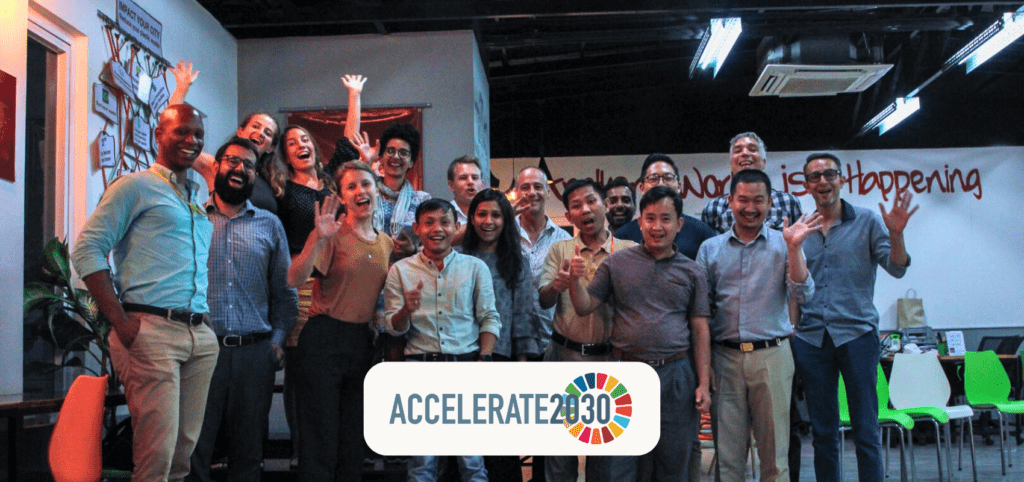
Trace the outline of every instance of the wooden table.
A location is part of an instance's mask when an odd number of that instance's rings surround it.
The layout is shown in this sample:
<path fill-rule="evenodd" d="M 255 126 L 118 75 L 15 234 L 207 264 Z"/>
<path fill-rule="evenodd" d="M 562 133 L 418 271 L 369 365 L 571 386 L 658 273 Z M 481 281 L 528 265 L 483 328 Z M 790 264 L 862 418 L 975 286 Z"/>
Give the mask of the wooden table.
<path fill-rule="evenodd" d="M 59 412 L 65 398 L 41 398 L 20 394 L 0 396 L 0 417 L 7 419 L 8 435 L 8 481 L 19 481 L 17 467 L 19 446 L 18 441 L 19 435 L 23 428 L 24 417 L 31 415 Z M 111 394 L 106 396 L 105 405 L 110 408 L 126 404 L 124 394 Z"/>

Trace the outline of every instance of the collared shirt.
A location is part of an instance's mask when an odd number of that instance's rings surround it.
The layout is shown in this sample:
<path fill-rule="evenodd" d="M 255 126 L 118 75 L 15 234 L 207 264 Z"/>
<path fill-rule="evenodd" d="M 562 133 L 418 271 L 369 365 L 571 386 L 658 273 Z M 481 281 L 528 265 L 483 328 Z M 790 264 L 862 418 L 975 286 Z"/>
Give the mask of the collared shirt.
<path fill-rule="evenodd" d="M 642 245 L 613 253 L 601 264 L 587 289 L 591 296 L 603 302 L 610 302 L 614 310 L 614 323 L 611 341 L 614 347 L 646 360 L 665 359 L 690 348 L 690 334 L 689 325 L 691 317 L 710 317 L 706 278 L 700 266 L 677 251 L 670 257 L 656 260 Z"/>
<path fill-rule="evenodd" d="M 553 223 L 550 218 L 545 216 L 546 223 L 535 243 L 531 242 L 529 233 L 521 226 L 520 217 L 516 217 L 516 223 L 525 255 L 529 262 L 534 279 L 535 288 L 539 290 L 541 276 L 543 271 L 544 263 L 552 245 L 557 242 L 572 239 L 571 235 L 563 229 Z M 535 310 L 538 315 L 540 323 L 541 349 L 546 351 L 551 335 L 555 308 L 542 309 L 539 304 L 539 296 L 535 300 Z"/>
<path fill-rule="evenodd" d="M 297 290 L 288 286 L 287 275 L 290 264 L 287 236 L 279 219 L 268 211 L 256 208 L 247 200 L 243 211 L 231 218 L 217 210 L 212 202 L 208 203 L 206 209 L 213 226 L 213 235 L 210 248 L 209 271 L 210 284 L 209 301 L 214 331 L 218 336 L 239 335 L 272 332 L 271 342 L 281 346 L 293 327 L 298 313 Z"/>
<path fill-rule="evenodd" d="M 608 342 L 612 334 L 613 311 L 610 303 L 606 303 L 590 314 L 584 317 L 577 316 L 568 289 L 559 294 L 555 307 L 553 329 L 567 338 L 577 342 L 587 344 Z M 587 269 L 583 278 L 585 283 L 589 283 L 593 278 L 599 265 L 611 254 L 618 250 L 624 250 L 637 245 L 633 241 L 613 238 L 607 230 L 608 238 L 602 247 L 595 251 L 585 245 L 578 233 L 573 239 L 557 242 L 551 248 L 546 259 L 539 286 L 546 286 L 555 280 L 565 260 L 571 260 L 575 253 L 576 247 L 579 246 L 581 255 L 587 263 Z"/>
<path fill-rule="evenodd" d="M 697 263 L 705 269 L 713 316 L 710 323 L 711 340 L 716 341 L 749 342 L 788 336 L 793 330 L 789 315 L 788 300 L 793 299 L 801 304 L 814 293 L 814 281 L 809 275 L 803 283 L 795 283 L 787 276 L 788 250 L 782 233 L 764 226 L 752 242 L 746 244 L 731 230 L 707 241 L 700 247 Z"/>
<path fill-rule="evenodd" d="M 167 309 L 208 312 L 207 297 L 208 274 L 207 265 L 212 226 L 204 210 L 194 202 L 200 185 L 186 178 L 187 193 L 179 193 L 171 183 L 177 183 L 176 176 L 164 166 L 155 163 L 150 169 L 122 176 L 109 186 L 83 228 L 71 256 L 75 268 L 82 279 L 98 271 L 111 269 L 106 256 L 112 251 L 116 270 L 111 275 L 121 302 L 144 304 Z"/>
<path fill-rule="evenodd" d="M 384 290 L 386 328 L 391 334 L 397 336 L 408 333 L 405 354 L 441 353 L 458 355 L 471 353 L 479 349 L 479 334 L 486 331 L 500 337 L 501 321 L 495 307 L 494 293 L 489 269 L 484 262 L 474 257 L 452 251 L 444 258 L 444 265 L 442 271 L 421 252 L 397 262 L 389 270 Z M 416 288 L 421 281 L 423 285 L 420 308 L 412 314 L 406 331 L 394 330 L 393 317 L 404 304 L 404 291 Z"/>
<path fill-rule="evenodd" d="M 684 223 L 674 239 L 674 244 L 677 250 L 692 260 L 696 259 L 699 247 L 704 241 L 718 235 L 713 229 L 697 218 L 683 214 Z M 634 219 L 620 228 L 615 233 L 615 237 L 621 239 L 627 239 L 639 244 L 643 242 L 643 234 L 639 227 L 639 219 Z"/>
<path fill-rule="evenodd" d="M 462 210 L 455 199 L 451 199 L 450 203 L 453 207 L 456 215 L 456 220 L 462 225 L 467 225 L 468 220 L 467 216 Z"/>
<path fill-rule="evenodd" d="M 903 277 L 910 262 L 909 255 L 907 266 L 896 265 L 890 258 L 891 247 L 889 234 L 879 214 L 867 209 L 853 206 L 842 200 L 842 216 L 829 230 L 826 237 L 821 231 L 811 233 L 803 243 L 810 275 L 815 279 L 816 291 L 802 308 L 802 316 L 795 335 L 802 340 L 818 347 L 822 346 L 826 330 L 837 347 L 869 332 L 878 333 L 879 316 L 874 303 L 874 288 L 877 272 L 876 265 L 880 266 L 895 278 Z"/>
<path fill-rule="evenodd" d="M 802 208 L 797 198 L 789 193 L 772 189 L 771 194 L 772 204 L 765 222 L 770 228 L 781 231 L 783 227 L 783 218 L 788 217 L 790 224 L 795 223 L 802 214 Z M 729 193 L 709 202 L 703 210 L 701 218 L 703 222 L 707 224 L 718 233 L 725 233 L 731 228 L 734 222 L 734 216 L 728 204 Z"/>

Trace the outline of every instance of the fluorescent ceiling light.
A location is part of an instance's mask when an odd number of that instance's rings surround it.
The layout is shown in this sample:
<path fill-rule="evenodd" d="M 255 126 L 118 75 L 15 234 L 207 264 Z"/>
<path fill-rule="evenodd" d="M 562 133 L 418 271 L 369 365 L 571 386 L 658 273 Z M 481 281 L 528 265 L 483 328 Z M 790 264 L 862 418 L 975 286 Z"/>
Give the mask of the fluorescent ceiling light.
<path fill-rule="evenodd" d="M 1024 34 L 1024 10 L 1020 10 L 1014 13 L 1004 13 L 1001 19 L 986 29 L 954 55 L 945 64 L 943 70 L 947 70 L 953 66 L 966 64 L 968 74 L 976 68 L 1007 46 L 1012 43 Z"/>
<path fill-rule="evenodd" d="M 713 65 L 713 77 L 716 76 L 722 64 L 742 31 L 741 18 L 717 18 L 711 20 L 709 29 L 705 33 L 699 48 L 690 67 L 690 78 L 694 76 L 696 70 L 705 70 Z"/>
<path fill-rule="evenodd" d="M 893 127 L 908 117 L 915 112 L 919 110 L 920 106 L 919 98 L 915 97 L 910 97 L 906 98 L 897 98 L 894 103 L 889 107 L 893 110 L 879 122 L 878 127 L 880 136 L 884 134 Z"/>

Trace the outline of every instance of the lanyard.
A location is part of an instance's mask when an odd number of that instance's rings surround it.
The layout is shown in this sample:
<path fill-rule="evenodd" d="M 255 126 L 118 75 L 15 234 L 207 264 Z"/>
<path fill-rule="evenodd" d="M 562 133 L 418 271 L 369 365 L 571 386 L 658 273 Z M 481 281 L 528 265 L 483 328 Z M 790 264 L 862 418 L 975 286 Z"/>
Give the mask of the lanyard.
<path fill-rule="evenodd" d="M 185 198 L 183 194 L 178 189 L 169 179 L 153 167 L 148 169 L 167 183 L 181 200 L 189 207 L 192 212 L 205 216 L 208 214 L 202 208 Z"/>

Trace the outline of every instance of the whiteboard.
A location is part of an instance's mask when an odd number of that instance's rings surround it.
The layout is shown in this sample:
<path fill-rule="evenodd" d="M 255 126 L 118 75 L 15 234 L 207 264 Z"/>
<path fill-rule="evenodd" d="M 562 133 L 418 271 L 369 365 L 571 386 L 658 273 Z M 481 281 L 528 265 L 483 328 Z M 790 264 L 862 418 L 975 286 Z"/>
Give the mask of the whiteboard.
<path fill-rule="evenodd" d="M 852 204 L 878 210 L 878 203 L 884 201 L 890 210 L 896 186 L 909 186 L 920 209 L 910 220 L 904 235 L 912 263 L 905 276 L 898 281 L 879 269 L 874 300 L 881 317 L 880 330 L 896 330 L 896 300 L 912 287 L 924 301 L 927 323 L 937 329 L 1004 327 L 1024 326 L 1024 242 L 1024 147 L 995 147 L 987 148 L 832 151 L 843 161 L 842 172 L 850 179 L 843 188 L 841 197 Z M 560 158 L 545 158 L 554 180 L 547 204 L 548 215 L 558 224 L 568 226 L 560 198 L 561 189 L 574 178 L 591 177 L 602 182 L 621 175 L 636 183 L 644 155 Z M 727 192 L 730 172 L 727 152 L 703 154 L 670 154 L 679 168 L 684 190 L 684 212 L 697 217 L 709 200 Z M 814 209 L 813 199 L 805 193 L 800 180 L 804 161 L 809 152 L 769 152 L 766 170 L 775 188 L 796 194 L 805 213 Z M 538 165 L 538 158 L 492 159 L 491 170 L 505 188 L 511 184 L 514 173 L 525 167 Z"/>

